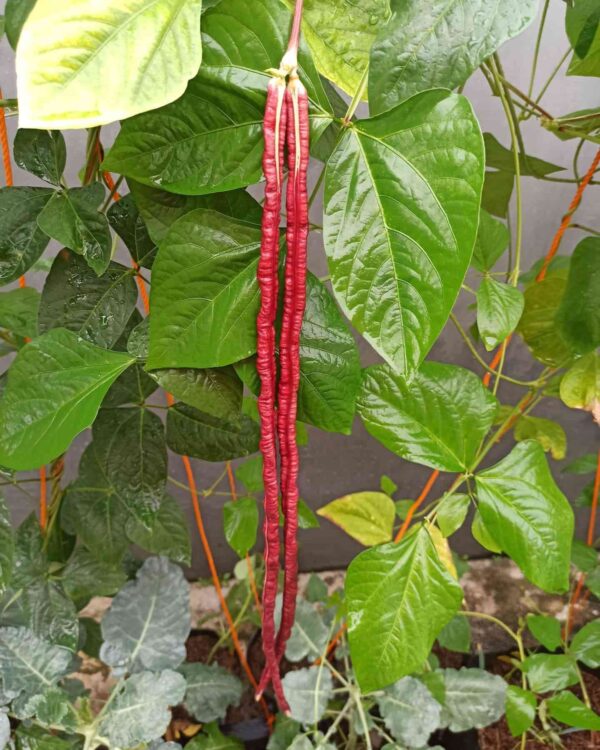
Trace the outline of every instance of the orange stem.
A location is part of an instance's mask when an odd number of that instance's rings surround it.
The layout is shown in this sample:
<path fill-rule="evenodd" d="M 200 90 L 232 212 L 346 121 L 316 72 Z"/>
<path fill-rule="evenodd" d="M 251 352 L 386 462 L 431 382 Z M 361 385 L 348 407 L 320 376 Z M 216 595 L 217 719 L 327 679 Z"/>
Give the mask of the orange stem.
<path fill-rule="evenodd" d="M 6 186 L 10 188 L 13 184 L 13 176 L 9 143 L 4 108 L 0 107 L 0 141 L 5 178 Z M 0 87 L 0 98 L 3 98 L 2 90 Z"/>
<path fill-rule="evenodd" d="M 397 543 L 401 541 L 405 535 L 407 531 L 414 514 L 425 501 L 427 498 L 440 473 L 436 468 L 430 475 L 419 497 L 413 502 L 401 527 L 394 540 Z"/>

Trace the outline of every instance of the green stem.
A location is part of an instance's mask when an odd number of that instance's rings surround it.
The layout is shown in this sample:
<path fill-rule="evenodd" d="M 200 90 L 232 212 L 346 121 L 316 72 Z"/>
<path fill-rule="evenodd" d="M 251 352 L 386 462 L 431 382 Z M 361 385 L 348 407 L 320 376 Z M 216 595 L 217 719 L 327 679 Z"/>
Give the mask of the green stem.
<path fill-rule="evenodd" d="M 528 95 L 531 99 L 533 92 L 537 70 L 542 39 L 549 7 L 550 0 L 545 0 L 538 32 L 536 40 L 534 55 L 528 91 Z"/>
<path fill-rule="evenodd" d="M 595 235 L 600 237 L 600 230 L 577 223 L 574 223 L 569 226 L 569 229 L 578 229 Z"/>
<path fill-rule="evenodd" d="M 356 91 L 353 98 L 343 119 L 343 123 L 345 126 L 349 125 L 354 114 L 364 95 L 368 83 L 369 67 L 368 65 L 363 72 Z"/>
<path fill-rule="evenodd" d="M 541 110 L 539 103 L 542 99 L 563 65 L 571 53 L 571 48 L 569 47 L 565 53 L 561 58 L 548 79 L 542 88 L 540 92 L 536 98 L 534 102 L 535 107 L 539 110 Z M 528 120 L 528 117 L 524 118 Z"/>

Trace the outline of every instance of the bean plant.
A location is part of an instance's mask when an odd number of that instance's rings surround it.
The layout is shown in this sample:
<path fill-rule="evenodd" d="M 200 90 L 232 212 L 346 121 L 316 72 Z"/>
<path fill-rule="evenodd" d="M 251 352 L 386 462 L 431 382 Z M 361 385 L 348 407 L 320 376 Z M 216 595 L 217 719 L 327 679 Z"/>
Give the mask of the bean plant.
<path fill-rule="evenodd" d="M 504 717 L 515 746 L 524 750 L 530 738 L 559 748 L 571 732 L 600 730 L 585 678 L 600 665 L 600 619 L 581 626 L 584 600 L 600 595 L 595 523 L 600 487 L 600 455 L 592 445 L 565 469 L 591 480 L 580 497 L 567 499 L 555 481 L 556 463 L 567 456 L 567 437 L 561 423 L 540 416 L 539 406 L 552 399 L 600 423 L 600 228 L 576 222 L 581 201 L 593 199 L 600 169 L 600 109 L 549 112 L 546 90 L 600 75 L 600 15 L 597 0 L 507 0 L 499 5 L 476 0 L 304 0 L 7 0 L 1 28 L 16 55 L 17 97 L 1 99 L 0 133 L 6 186 L 0 190 L 0 422 L 0 481 L 14 509 L 39 505 L 15 530 L 8 502 L 0 498 L 0 748 L 172 750 L 172 709 L 185 710 L 194 722 L 193 750 L 236 749 L 240 741 L 222 732 L 227 710 L 253 691 L 270 733 L 269 750 L 433 748 L 443 734 L 485 728 Z M 296 494 L 297 460 L 312 428 L 348 436 L 359 418 L 373 439 L 397 456 L 432 471 L 419 497 L 408 499 L 396 476 L 330 501 L 316 513 Z M 465 525 L 488 553 L 507 555 L 531 584 L 566 601 L 563 620 L 533 610 L 515 626 L 466 608 L 461 580 L 462 565 L 447 541 Z M 221 610 L 219 643 L 237 655 L 243 680 L 214 663 L 188 663 L 185 646 L 190 631 L 189 588 L 181 569 L 192 563 L 189 522 L 170 488 L 186 491 Z M 315 575 L 298 597 L 296 527 L 315 530 L 321 517 L 341 528 L 365 548 L 349 565 L 342 590 L 329 591 Z M 528 269 L 524 261 L 525 179 L 573 190 L 563 216 L 546 217 L 556 234 Z M 467 661 L 459 670 L 442 666 L 439 649 L 469 654 L 473 619 L 487 619 L 511 638 L 501 675 Z M 223 535 L 239 559 L 233 575 L 219 575 L 203 518 L 204 504 L 223 499 Z M 508 134 L 505 143 L 482 130 L 463 88 L 471 76 L 484 80 Z M 500 48 L 536 21 L 538 27 L 526 62 L 532 71 L 525 91 L 507 78 Z M 569 168 L 542 159 L 524 137 L 525 121 L 573 147 Z M 473 364 L 470 369 L 434 359 L 431 349 L 445 329 L 456 331 Z M 66 130 L 82 131 L 85 150 L 75 185 L 67 176 Z M 565 54 L 557 56 L 545 38 L 547 16 L 559 5 L 565 16 Z M 80 676 L 91 660 L 110 677 L 107 696 L 90 693 Z M 305 269 L 308 231 L 329 266 L 324 278 Z M 248 635 L 261 627 L 266 666 L 262 676 L 249 661 Z M 586 542 L 574 538 L 573 504 L 591 508 Z M 223 464 L 212 486 L 197 485 L 195 460 Z M 96 596 L 114 597 L 100 624 L 83 609 Z M 529 352 L 522 372 L 510 359 L 518 338 Z M 540 55 L 557 60 L 549 80 L 539 80 Z M 13 163 L 31 175 L 30 186 L 13 186 Z M 378 363 L 364 368 L 357 341 L 371 347 Z M 74 477 L 64 463 L 83 447 Z M 565 235 L 578 237 L 574 252 L 567 253 Z M 11 145 L 5 124 L 19 123 Z M 309 160 L 315 182 L 304 191 Z"/>

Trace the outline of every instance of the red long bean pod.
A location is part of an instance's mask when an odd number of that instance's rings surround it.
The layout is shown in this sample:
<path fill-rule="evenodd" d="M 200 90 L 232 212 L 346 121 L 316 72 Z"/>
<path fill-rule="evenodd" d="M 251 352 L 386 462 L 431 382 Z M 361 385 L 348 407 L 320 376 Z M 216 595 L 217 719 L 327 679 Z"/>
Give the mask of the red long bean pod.
<path fill-rule="evenodd" d="M 265 565 L 265 580 L 263 590 L 262 636 L 267 668 L 271 676 L 276 697 L 281 709 L 285 711 L 289 710 L 283 694 L 276 655 L 274 614 L 279 570 L 279 486 L 278 482 L 275 407 L 276 364 L 275 359 L 275 321 L 278 292 L 277 274 L 279 250 L 279 230 L 283 174 L 282 143 L 284 137 L 286 113 L 284 105 L 285 83 L 280 77 L 275 77 L 269 82 L 264 120 L 264 143 L 263 168 L 266 183 L 262 225 L 262 241 L 257 275 L 261 294 L 261 303 L 257 321 L 257 369 L 261 382 L 261 390 L 258 400 L 261 428 L 260 448 L 263 456 Z M 264 687 L 258 686 L 257 699 L 261 697 Z"/>

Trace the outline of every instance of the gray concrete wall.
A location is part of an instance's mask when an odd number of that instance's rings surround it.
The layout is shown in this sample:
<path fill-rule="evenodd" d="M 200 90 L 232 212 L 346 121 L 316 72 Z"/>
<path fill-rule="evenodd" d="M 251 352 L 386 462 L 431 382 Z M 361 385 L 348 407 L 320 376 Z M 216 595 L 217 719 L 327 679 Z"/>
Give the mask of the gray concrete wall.
<path fill-rule="evenodd" d="M 428 469 L 410 464 L 391 454 L 371 438 L 357 419 L 352 436 L 333 435 L 310 429 L 310 444 L 302 449 L 301 492 L 303 498 L 315 509 L 348 492 L 378 488 L 380 475 L 387 474 L 400 486 L 398 498 L 415 498 L 429 475 Z M 573 185 L 539 181 L 525 178 L 524 183 L 525 220 L 524 233 L 524 268 L 545 253 L 574 191 Z M 303 569 L 324 569 L 346 565 L 361 548 L 325 520 L 319 530 L 300 533 L 300 562 Z M 538 409 L 535 414 L 560 420 L 568 431 L 568 459 L 599 449 L 599 430 L 587 414 L 569 410 L 558 401 L 552 399 Z M 564 69 L 549 90 L 543 105 L 555 116 L 598 104 L 599 80 L 564 76 Z M 465 93 L 472 101 L 484 131 L 490 131 L 507 147 L 510 140 L 500 101 L 492 97 L 484 77 L 477 72 L 466 85 Z M 568 46 L 564 26 L 564 3 L 554 0 L 550 6 L 548 25 L 539 65 L 538 82 L 544 82 Z M 508 79 L 526 90 L 538 22 L 502 49 L 501 56 Z M 562 142 L 544 130 L 533 119 L 523 125 L 525 139 L 531 154 L 570 168 L 575 142 Z M 221 511 L 223 500 L 212 497 L 205 502 L 206 521 L 219 566 L 224 571 L 230 568 L 236 558 L 224 541 L 221 529 Z M 449 325 L 435 346 L 430 358 L 472 367 L 472 361 L 453 326 Z M 538 370 L 521 342 L 514 339 L 505 372 L 524 379 L 534 378 Z M 0 44 L 0 83 L 6 97 L 15 96 L 14 57 L 5 38 Z M 84 159 L 84 134 L 67 133 L 69 156 L 67 175 L 69 184 L 77 185 L 77 173 Z M 598 188 L 591 188 L 576 218 L 580 223 L 600 228 Z M 35 490 L 31 496 L 12 489 L 6 493 L 16 522 L 36 508 Z M 556 480 L 572 501 L 585 483 L 585 479 L 560 473 L 561 463 L 552 462 Z M 311 238 L 310 266 L 319 276 L 327 273 L 320 234 Z M 484 552 L 472 539 L 468 530 L 453 536 L 453 547 L 462 554 L 479 555 Z M 200 486 L 208 487 L 220 473 L 222 466 L 196 462 L 196 474 Z M 82 436 L 68 453 L 67 476 L 73 476 L 87 437 Z M 199 546 L 195 544 L 193 575 L 206 575 L 207 571 Z M 187 512 L 193 530 L 193 518 L 187 493 L 171 487 Z M 582 234 L 571 230 L 565 238 L 562 252 L 570 252 Z M 458 307 L 459 317 L 469 325 L 474 313 L 467 309 L 469 300 L 462 300 Z M 361 341 L 360 347 L 364 365 L 377 361 L 377 356 Z M 179 460 L 173 455 L 170 474 L 185 482 Z M 34 178 L 16 168 L 15 184 L 33 184 Z M 595 152 L 593 146 L 584 148 L 580 163 L 586 168 Z M 499 396 L 506 403 L 516 398 L 510 387 L 502 386 Z M 510 445 L 507 437 L 503 446 L 489 456 L 490 463 L 504 454 Z M 112 126 L 103 130 L 103 142 L 108 146 L 117 130 Z M 586 512 L 578 511 L 578 528 L 582 533 L 586 522 Z M 453 479 L 448 475 L 440 479 L 437 486 L 440 493 Z M 9 119 L 11 137 L 17 127 L 16 118 Z M 28 282 L 38 287 L 42 280 L 30 275 Z M 317 201 L 314 208 L 316 221 L 321 208 Z M 319 167 L 314 165 L 311 177 L 315 181 Z"/>

